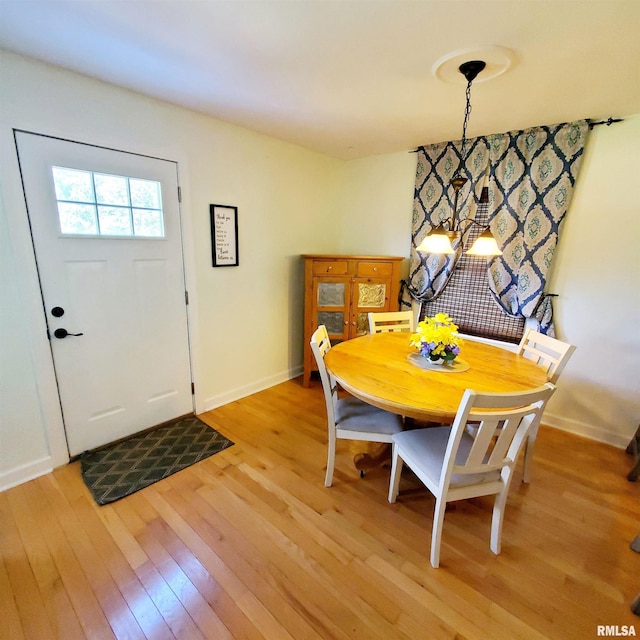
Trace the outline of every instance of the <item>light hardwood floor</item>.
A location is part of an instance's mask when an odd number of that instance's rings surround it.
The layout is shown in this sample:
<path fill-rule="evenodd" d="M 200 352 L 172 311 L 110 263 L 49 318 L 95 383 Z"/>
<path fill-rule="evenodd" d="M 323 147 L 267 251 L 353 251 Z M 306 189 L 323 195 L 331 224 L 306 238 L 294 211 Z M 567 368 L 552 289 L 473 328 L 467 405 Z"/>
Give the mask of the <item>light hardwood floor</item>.
<path fill-rule="evenodd" d="M 640 484 L 625 480 L 631 460 L 623 451 L 543 427 L 538 438 L 532 484 L 523 486 L 519 467 L 506 509 L 501 556 L 495 556 L 488 550 L 492 499 L 460 501 L 445 517 L 440 570 L 429 565 L 429 541 L 434 499 L 405 470 L 398 504 L 387 504 L 389 468 L 375 469 L 361 480 L 350 463 L 348 443 L 339 441 L 333 488 L 323 488 L 326 447 L 325 407 L 319 382 L 304 390 L 300 378 L 202 415 L 203 419 L 237 444 L 225 451 L 112 505 L 97 507 L 81 480 L 77 462 L 0 494 L 0 634 L 3 639 L 134 638 L 312 640 L 389 640 L 555 638 L 563 640 L 597 638 L 597 625 L 632 625 L 640 637 L 640 618 L 630 612 L 630 602 L 640 591 L 640 555 L 628 547 L 640 530 Z"/>

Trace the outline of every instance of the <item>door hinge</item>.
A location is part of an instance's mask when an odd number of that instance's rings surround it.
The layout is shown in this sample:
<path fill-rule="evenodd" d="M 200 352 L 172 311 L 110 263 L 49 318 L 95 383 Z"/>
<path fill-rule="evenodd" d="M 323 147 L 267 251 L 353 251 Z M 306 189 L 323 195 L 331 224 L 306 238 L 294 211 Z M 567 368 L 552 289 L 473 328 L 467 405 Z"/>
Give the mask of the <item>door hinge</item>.
<path fill-rule="evenodd" d="M 185 304 L 188 305 L 189 305 L 189 296 L 188 291 L 185 291 Z"/>
<path fill-rule="evenodd" d="M 178 186 L 178 200 L 180 204 L 182 201 L 181 188 L 182 187 Z"/>
<path fill-rule="evenodd" d="M 191 385 L 191 389 L 192 395 L 195 395 L 195 383 L 192 382 Z"/>

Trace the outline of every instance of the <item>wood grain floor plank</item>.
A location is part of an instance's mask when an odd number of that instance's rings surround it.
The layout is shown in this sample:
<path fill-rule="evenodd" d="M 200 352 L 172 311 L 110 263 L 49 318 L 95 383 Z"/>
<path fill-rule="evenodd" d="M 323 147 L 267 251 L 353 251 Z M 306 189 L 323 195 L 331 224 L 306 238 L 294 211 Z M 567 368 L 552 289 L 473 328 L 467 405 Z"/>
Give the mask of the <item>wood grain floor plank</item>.
<path fill-rule="evenodd" d="M 136 568 L 136 573 L 151 598 L 167 624 L 177 639 L 188 638 L 195 640 L 202 640 L 204 637 L 185 608 L 162 576 L 150 560 L 144 565 Z"/>
<path fill-rule="evenodd" d="M 19 486 L 14 489 L 0 495 L 0 548 L 10 590 L 7 594 L 3 594 L 3 598 L 13 601 L 18 614 L 24 637 L 29 638 L 56 638 L 55 632 L 47 615 L 45 605 L 16 524 L 14 520 L 9 501 L 13 496 L 18 495 Z M 14 619 L 12 626 L 17 629 Z"/>
<path fill-rule="evenodd" d="M 91 539 L 83 529 L 56 481 L 52 476 L 45 476 L 39 483 L 25 486 L 31 508 L 36 512 L 50 508 L 47 526 L 49 545 L 57 566 L 86 634 L 129 640 L 143 640 L 144 636 L 105 567 Z"/>
<path fill-rule="evenodd" d="M 251 544 L 261 555 L 272 559 L 271 575 L 287 588 L 291 598 L 295 599 L 298 608 L 304 611 L 311 625 L 320 623 L 324 630 L 338 623 L 340 629 L 333 629 L 332 634 L 337 635 L 342 629 L 349 637 L 388 638 L 387 620 L 359 598 L 355 589 L 356 581 L 352 578 L 349 585 L 351 596 L 347 602 L 342 599 L 342 591 L 335 588 L 322 566 L 313 558 L 314 552 L 309 546 L 316 545 L 316 555 L 321 556 L 320 549 L 311 538 L 303 537 L 307 544 L 302 546 L 282 518 L 277 520 L 272 514 L 270 519 L 260 515 L 258 508 L 248 506 L 237 493 L 230 491 L 225 485 L 215 489 L 209 488 L 199 493 L 237 530 L 243 531 Z M 324 553 L 324 560 L 328 563 L 329 555 Z M 340 580 L 342 590 L 347 586 Z M 313 594 L 313 598 L 308 598 L 308 594 Z M 339 577 L 348 577 L 346 573 Z"/>
<path fill-rule="evenodd" d="M 44 487 L 50 477 L 40 478 L 38 482 L 28 483 L 20 487 L 29 502 L 31 510 L 35 513 L 42 514 L 41 525 L 46 532 L 45 540 L 78 619 L 86 635 L 108 638 L 115 638 L 113 631 L 77 557 L 73 542 L 68 540 L 53 507 L 49 502 Z"/>
<path fill-rule="evenodd" d="M 234 526 L 197 492 L 189 497 L 189 506 L 185 506 L 180 498 L 182 493 L 176 477 L 175 482 L 176 491 L 166 497 L 176 509 L 186 516 L 191 511 L 195 510 L 201 515 L 201 519 L 195 523 L 198 532 L 226 566 L 246 585 L 251 585 L 253 594 L 272 614 L 283 629 L 280 633 L 286 633 L 295 638 L 302 637 L 315 640 L 325 637 L 332 637 L 325 628 L 320 635 L 314 628 L 320 622 L 316 620 L 309 622 L 307 612 L 299 607 L 289 589 L 282 589 L 282 583 L 287 584 L 287 579 L 277 567 L 273 568 L 273 562 L 271 558 L 260 553 L 248 540 L 245 531 Z M 271 632 L 277 639 L 278 633 L 274 628 Z"/>
<path fill-rule="evenodd" d="M 10 493 L 9 500 L 17 527 L 26 553 L 40 591 L 55 637 L 72 639 L 77 638 L 84 638 L 84 633 L 76 615 L 73 606 L 63 585 L 58 571 L 44 539 L 42 530 L 38 527 L 37 514 L 33 514 L 29 507 L 29 503 L 23 492 L 23 487 L 19 487 L 17 491 Z"/>
<path fill-rule="evenodd" d="M 0 625 L 0 640 L 24 640 L 25 637 L 16 603 L 3 558 L 0 558 L 0 619 L 2 622 Z"/>
<path fill-rule="evenodd" d="M 231 633 L 232 637 L 239 640 L 264 640 L 264 636 L 260 632 L 250 621 L 226 592 L 218 585 L 195 555 L 191 551 L 161 519 L 154 527 L 155 535 L 199 592 Z"/>
<path fill-rule="evenodd" d="M 258 584 L 251 582 L 247 584 L 231 570 L 214 550 L 216 537 L 212 535 L 205 521 L 192 511 L 185 517 L 179 513 L 180 508 L 184 507 L 182 497 L 179 505 L 169 504 L 152 487 L 145 491 L 146 498 L 181 539 L 189 546 L 214 578 L 238 605 L 243 612 L 263 634 L 266 640 L 285 640 L 297 640 L 288 633 L 278 620 L 253 592 L 250 588 L 257 588 Z"/>
<path fill-rule="evenodd" d="M 172 640 L 174 636 L 150 598 L 123 554 L 98 515 L 98 511 L 103 508 L 94 503 L 84 485 L 79 479 L 79 474 L 57 473 L 56 480 L 65 490 L 69 488 L 68 496 L 75 496 L 72 506 L 82 527 L 99 551 L 104 563 L 143 632 L 147 638 L 155 640 Z M 77 491 L 79 482 L 84 491 Z"/>
<path fill-rule="evenodd" d="M 231 634 L 181 568 L 164 547 L 160 539 L 164 524 L 161 519 L 150 514 L 148 510 L 143 511 L 149 519 L 145 519 L 133 508 L 135 504 L 144 505 L 148 503 L 139 500 L 116 503 L 114 507 L 130 531 L 137 530 L 136 538 L 159 573 L 173 592 L 180 603 L 190 615 L 203 637 L 215 640 L 232 640 Z"/>
<path fill-rule="evenodd" d="M 92 589 L 102 608 L 116 637 L 125 640 L 144 640 L 145 635 L 126 603 L 122 593 L 115 582 L 104 561 L 102 555 L 90 535 L 88 535 L 76 513 L 62 492 L 60 486 L 54 478 L 46 477 L 42 484 L 62 529 L 71 545 Z"/>

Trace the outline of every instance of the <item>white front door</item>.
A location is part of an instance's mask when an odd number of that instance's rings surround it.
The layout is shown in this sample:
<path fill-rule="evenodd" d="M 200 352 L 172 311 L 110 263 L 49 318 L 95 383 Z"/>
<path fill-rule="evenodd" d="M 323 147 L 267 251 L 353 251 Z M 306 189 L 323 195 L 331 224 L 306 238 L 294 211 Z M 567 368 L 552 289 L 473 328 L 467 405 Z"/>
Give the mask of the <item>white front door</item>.
<path fill-rule="evenodd" d="M 68 445 L 71 456 L 76 455 L 193 411 L 186 301 L 176 163 L 24 132 L 16 132 L 16 141 Z"/>

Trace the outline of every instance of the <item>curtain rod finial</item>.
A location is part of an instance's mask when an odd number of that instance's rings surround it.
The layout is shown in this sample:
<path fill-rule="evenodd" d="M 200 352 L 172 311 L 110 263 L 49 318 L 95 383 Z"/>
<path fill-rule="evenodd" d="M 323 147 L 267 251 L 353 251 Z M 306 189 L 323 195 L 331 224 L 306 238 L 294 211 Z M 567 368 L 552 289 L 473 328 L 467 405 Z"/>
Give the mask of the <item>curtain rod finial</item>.
<path fill-rule="evenodd" d="M 615 123 L 622 122 L 625 120 L 622 118 L 614 118 L 610 116 L 607 120 L 598 121 L 594 122 L 589 121 L 589 129 L 592 130 L 595 126 L 604 125 L 610 126 Z"/>

